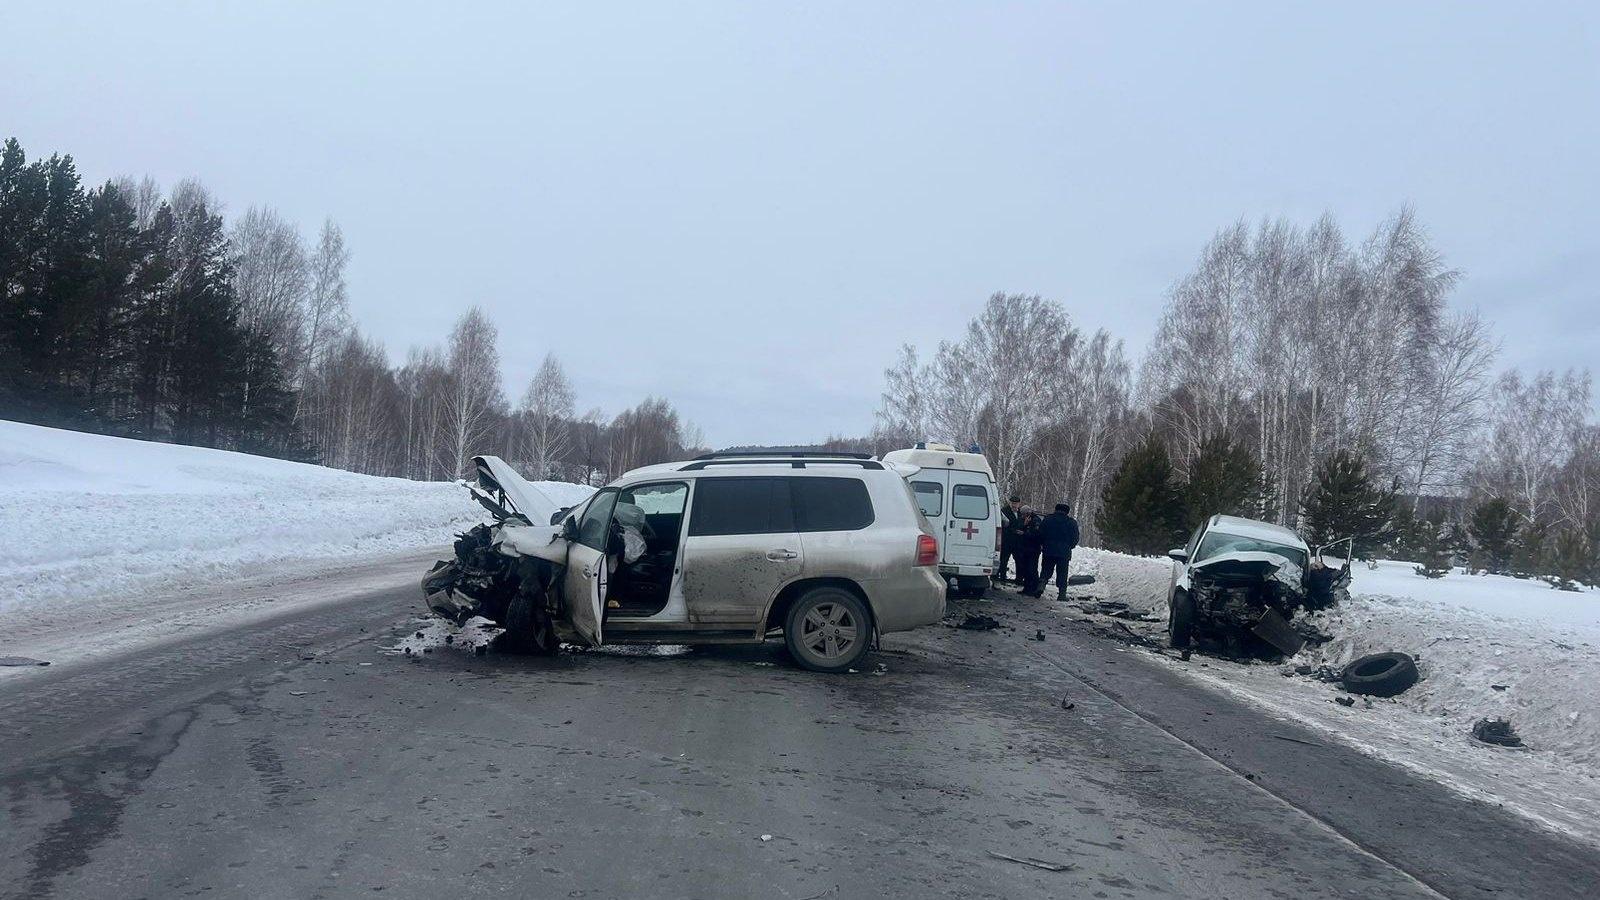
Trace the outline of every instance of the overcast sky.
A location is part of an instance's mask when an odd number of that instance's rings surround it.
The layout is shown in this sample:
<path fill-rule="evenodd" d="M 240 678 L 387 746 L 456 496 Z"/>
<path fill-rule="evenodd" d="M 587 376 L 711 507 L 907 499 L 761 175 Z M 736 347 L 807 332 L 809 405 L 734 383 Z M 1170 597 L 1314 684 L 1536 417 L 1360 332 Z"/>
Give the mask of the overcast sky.
<path fill-rule="evenodd" d="M 439 342 L 465 307 L 480 304 L 499 325 L 508 392 L 515 399 L 545 352 L 555 350 L 573 375 L 581 405 L 613 413 L 651 393 L 668 397 L 717 444 L 790 442 L 869 430 L 886 366 L 902 341 L 927 346 L 956 333 L 992 291 L 1031 292 L 1060 300 L 1084 328 L 1106 327 L 1141 354 L 1169 287 L 1221 225 L 1279 215 L 1307 223 L 1326 209 L 1356 238 L 1409 201 L 1463 281 L 1452 302 L 1482 309 L 1504 336 L 1506 366 L 1590 366 L 1600 350 L 1600 4 L 1261 4 L 951 5 L 927 3 L 565 4 L 536 13 L 519 4 L 196 3 L 166 4 L 7 2 L 0 10 L 0 133 L 17 136 L 31 155 L 72 152 L 89 183 L 119 174 L 201 178 L 237 214 L 254 204 L 272 205 L 312 237 L 325 215 L 342 224 L 354 255 L 349 276 L 356 319 L 400 360 L 409 345 Z"/>

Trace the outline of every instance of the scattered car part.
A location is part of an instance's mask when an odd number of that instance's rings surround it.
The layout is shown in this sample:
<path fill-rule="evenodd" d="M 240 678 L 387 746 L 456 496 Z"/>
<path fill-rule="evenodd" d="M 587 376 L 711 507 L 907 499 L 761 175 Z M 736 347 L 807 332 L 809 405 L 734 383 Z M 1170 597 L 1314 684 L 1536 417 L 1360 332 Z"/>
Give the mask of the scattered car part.
<path fill-rule="evenodd" d="M 0 666 L 13 667 L 49 666 L 51 662 L 28 657 L 16 656 L 4 656 L 0 658 Z"/>
<path fill-rule="evenodd" d="M 1355 698 L 1347 695 L 1342 695 L 1334 698 L 1337 704 L 1347 707 L 1353 707 L 1355 702 Z"/>
<path fill-rule="evenodd" d="M 950 626 L 962 630 L 971 630 L 980 631 L 996 629 L 1000 626 L 998 620 L 988 615 L 968 613 L 961 621 Z"/>
<path fill-rule="evenodd" d="M 1384 697 L 1390 697 L 1400 694 L 1417 683 L 1419 674 L 1415 661 L 1410 655 L 1398 652 L 1387 652 L 1363 656 L 1353 661 L 1344 668 L 1341 674 L 1341 683 L 1349 693 Z"/>
<path fill-rule="evenodd" d="M 1500 746 L 1513 747 L 1522 747 L 1523 743 L 1520 737 L 1516 733 L 1508 719 L 1496 718 L 1481 718 L 1473 724 L 1471 732 L 1474 738 L 1482 742 Z"/>
<path fill-rule="evenodd" d="M 1263 611 L 1260 617 L 1250 630 L 1256 636 L 1274 647 L 1286 657 L 1292 656 L 1299 652 L 1305 644 L 1305 639 L 1291 627 L 1289 623 L 1277 610 L 1269 608 Z"/>

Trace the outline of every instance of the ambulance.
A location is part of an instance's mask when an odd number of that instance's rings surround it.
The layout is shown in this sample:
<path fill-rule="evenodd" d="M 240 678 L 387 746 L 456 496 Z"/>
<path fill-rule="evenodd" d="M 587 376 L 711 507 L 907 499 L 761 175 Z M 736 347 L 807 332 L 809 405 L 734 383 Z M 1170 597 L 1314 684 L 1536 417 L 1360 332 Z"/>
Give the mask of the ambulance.
<path fill-rule="evenodd" d="M 989 588 L 1000 546 L 1000 499 L 991 466 L 975 445 L 970 452 L 960 451 L 950 444 L 919 441 L 913 448 L 883 453 L 883 462 L 898 464 L 940 545 L 939 572 L 958 596 L 979 597 Z"/>

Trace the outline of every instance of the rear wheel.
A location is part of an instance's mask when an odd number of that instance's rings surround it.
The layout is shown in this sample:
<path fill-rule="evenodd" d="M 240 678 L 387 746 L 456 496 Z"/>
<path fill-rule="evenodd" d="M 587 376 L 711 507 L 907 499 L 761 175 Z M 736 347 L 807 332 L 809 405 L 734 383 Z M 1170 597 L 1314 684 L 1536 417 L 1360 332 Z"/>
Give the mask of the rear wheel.
<path fill-rule="evenodd" d="M 869 614 L 863 601 L 850 591 L 833 587 L 820 587 L 808 591 L 797 600 L 790 609 L 785 621 L 785 641 L 790 653 L 802 667 L 815 671 L 835 673 L 847 671 L 866 653 L 872 634 Z"/>

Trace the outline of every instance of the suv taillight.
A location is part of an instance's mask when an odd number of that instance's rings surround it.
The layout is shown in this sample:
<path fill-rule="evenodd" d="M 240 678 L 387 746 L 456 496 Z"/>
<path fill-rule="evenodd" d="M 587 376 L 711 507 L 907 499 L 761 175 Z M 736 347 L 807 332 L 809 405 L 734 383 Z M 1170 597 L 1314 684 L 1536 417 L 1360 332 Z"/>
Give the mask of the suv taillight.
<path fill-rule="evenodd" d="M 936 565 L 938 561 L 939 551 L 937 539 L 931 535 L 924 533 L 918 535 L 915 566 L 929 566 Z"/>

